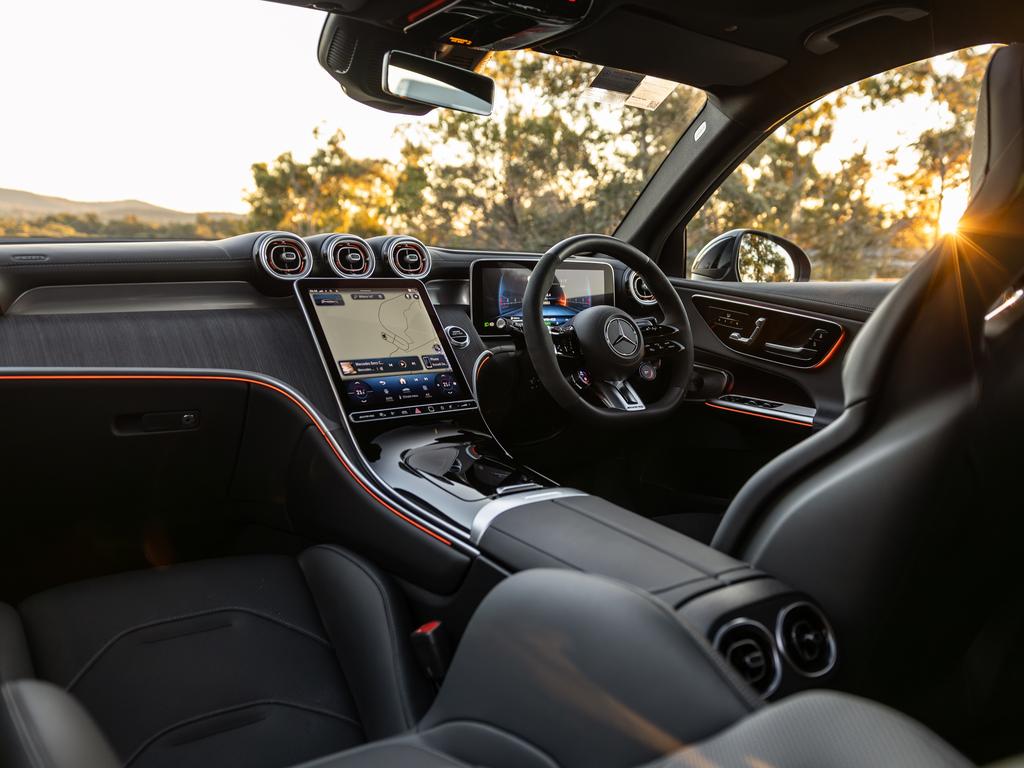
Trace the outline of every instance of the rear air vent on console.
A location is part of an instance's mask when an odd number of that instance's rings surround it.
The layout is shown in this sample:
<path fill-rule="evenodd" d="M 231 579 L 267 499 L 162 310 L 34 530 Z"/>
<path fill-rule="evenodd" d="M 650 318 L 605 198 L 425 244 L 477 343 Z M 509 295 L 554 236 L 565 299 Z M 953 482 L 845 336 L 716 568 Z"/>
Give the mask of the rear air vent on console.
<path fill-rule="evenodd" d="M 312 254 L 304 240 L 296 235 L 285 232 L 269 232 L 259 236 L 254 245 L 254 256 L 262 269 L 275 278 L 285 280 L 295 280 L 308 276 L 312 268 Z"/>
<path fill-rule="evenodd" d="M 761 623 L 745 618 L 738 618 L 723 625 L 716 634 L 713 641 L 713 646 L 733 669 L 765 699 L 776 691 L 780 682 L 782 669 L 774 640 L 768 630 Z"/>
<path fill-rule="evenodd" d="M 628 287 L 631 295 L 638 304 L 649 306 L 657 304 L 657 300 L 653 293 L 642 276 L 636 272 L 630 271 L 628 278 Z"/>
<path fill-rule="evenodd" d="M 776 626 L 776 641 L 784 656 L 791 666 L 805 676 L 814 678 L 823 676 L 833 669 L 837 659 L 835 636 L 830 624 L 822 612 L 815 606 L 807 602 L 797 602 L 788 606 L 779 613 Z"/>
<path fill-rule="evenodd" d="M 398 236 L 387 241 L 384 248 L 385 254 L 392 269 L 398 276 L 412 278 L 422 279 L 429 273 L 431 265 L 431 258 L 428 250 L 424 244 L 415 238 L 404 236 Z"/>
<path fill-rule="evenodd" d="M 375 258 L 371 246 L 363 239 L 353 235 L 342 234 L 332 236 L 323 241 L 321 252 L 324 258 L 333 272 L 341 278 L 362 278 L 369 277 L 374 272 L 375 264 Z"/>

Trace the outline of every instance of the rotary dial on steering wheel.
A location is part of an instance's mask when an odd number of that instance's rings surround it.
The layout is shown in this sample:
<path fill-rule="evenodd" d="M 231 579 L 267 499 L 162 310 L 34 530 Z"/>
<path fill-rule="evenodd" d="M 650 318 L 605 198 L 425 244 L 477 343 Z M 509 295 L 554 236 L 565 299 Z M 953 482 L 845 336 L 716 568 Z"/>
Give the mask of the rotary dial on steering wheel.
<path fill-rule="evenodd" d="M 616 238 L 600 235 L 579 235 L 562 241 L 540 258 L 529 279 L 523 301 L 523 328 L 528 353 L 542 383 L 557 403 L 584 420 L 608 425 L 658 419 L 676 408 L 683 399 L 693 368 L 692 334 L 680 296 L 659 267 L 638 249 Z M 657 300 L 664 319 L 646 318 L 637 320 L 616 307 L 600 306 L 587 308 L 559 327 L 549 329 L 543 319 L 543 304 L 558 266 L 571 256 L 599 253 L 619 259 L 643 278 Z M 629 381 L 645 362 L 663 365 L 669 378 L 665 392 L 654 402 L 645 404 Z M 569 380 L 563 372 L 560 359 L 572 365 Z M 591 402 L 583 392 L 593 393 L 596 403 Z"/>

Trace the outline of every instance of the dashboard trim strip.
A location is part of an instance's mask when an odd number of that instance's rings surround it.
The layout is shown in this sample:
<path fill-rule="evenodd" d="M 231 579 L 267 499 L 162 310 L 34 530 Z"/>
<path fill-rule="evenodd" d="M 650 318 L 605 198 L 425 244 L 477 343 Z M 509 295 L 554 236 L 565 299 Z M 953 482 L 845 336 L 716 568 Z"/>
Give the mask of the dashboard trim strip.
<path fill-rule="evenodd" d="M 224 374 L 188 373 L 161 374 L 151 373 L 111 373 L 67 374 L 48 373 L 16 374 L 0 373 L 0 382 L 7 381 L 188 381 L 229 382 L 259 386 L 279 394 L 299 409 L 318 430 L 339 462 L 352 478 L 371 498 L 388 511 L 427 535 L 448 546 L 454 546 L 452 541 L 401 511 L 377 494 L 350 464 L 340 447 L 311 406 L 306 405 L 298 394 L 290 392 L 284 386 L 252 376 L 233 372 Z"/>

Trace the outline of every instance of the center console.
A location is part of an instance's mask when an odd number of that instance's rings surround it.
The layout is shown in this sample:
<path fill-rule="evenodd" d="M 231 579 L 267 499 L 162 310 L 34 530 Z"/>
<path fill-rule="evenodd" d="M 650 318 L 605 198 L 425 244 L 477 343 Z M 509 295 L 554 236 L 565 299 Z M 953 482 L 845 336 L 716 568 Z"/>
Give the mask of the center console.
<path fill-rule="evenodd" d="M 513 459 L 494 438 L 480 414 L 474 392 L 423 285 L 414 279 L 312 279 L 297 280 L 296 290 L 340 406 L 345 426 L 365 466 L 395 495 L 438 520 L 498 575 L 539 568 L 569 569 L 611 576 L 645 590 L 685 618 L 765 698 L 783 695 L 828 679 L 837 663 L 836 637 L 824 613 L 807 598 L 768 576 L 712 548 L 600 498 L 555 483 Z M 489 298 L 473 306 L 475 331 L 497 336 L 521 319 L 521 291 L 529 264 L 498 262 L 473 269 L 474 296 Z M 548 298 L 547 324 L 556 325 L 580 306 L 614 300 L 604 266 L 585 264 L 564 269 Z"/>
<path fill-rule="evenodd" d="M 477 515 L 492 501 L 555 487 L 553 482 L 516 462 L 497 442 L 483 421 L 469 381 L 422 283 L 409 279 L 375 279 L 313 278 L 296 281 L 296 292 L 319 349 L 348 430 L 367 465 L 383 483 L 403 497 L 449 523 L 469 541 Z"/>

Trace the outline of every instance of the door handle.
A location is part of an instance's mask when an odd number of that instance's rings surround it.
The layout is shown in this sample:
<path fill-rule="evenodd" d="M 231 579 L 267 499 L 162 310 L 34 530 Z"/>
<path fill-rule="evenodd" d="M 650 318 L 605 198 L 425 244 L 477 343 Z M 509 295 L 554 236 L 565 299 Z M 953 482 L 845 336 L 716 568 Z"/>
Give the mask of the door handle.
<path fill-rule="evenodd" d="M 797 347 L 778 344 L 770 342 L 766 342 L 764 346 L 765 351 L 796 358 L 804 360 L 812 359 L 818 351 L 811 347 L 796 346 Z"/>
<path fill-rule="evenodd" d="M 755 321 L 753 330 L 748 337 L 743 337 L 741 331 L 736 331 L 730 334 L 729 339 L 740 344 L 747 345 L 751 345 L 759 336 L 763 327 L 766 322 L 766 318 L 760 317 Z"/>

